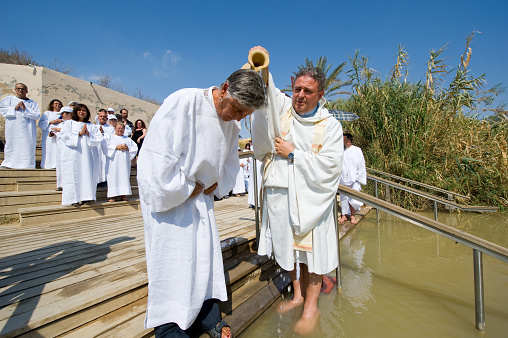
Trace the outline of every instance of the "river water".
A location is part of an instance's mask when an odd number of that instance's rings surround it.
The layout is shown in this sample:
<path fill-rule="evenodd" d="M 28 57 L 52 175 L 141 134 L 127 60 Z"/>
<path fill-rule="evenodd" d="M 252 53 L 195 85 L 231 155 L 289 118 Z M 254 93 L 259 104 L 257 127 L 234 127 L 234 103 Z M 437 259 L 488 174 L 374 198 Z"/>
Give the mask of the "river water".
<path fill-rule="evenodd" d="M 467 247 L 382 212 L 380 214 L 380 226 L 376 222 L 376 213 L 374 209 L 368 216 L 341 241 L 341 251 L 343 287 L 340 293 L 335 289 L 329 294 L 320 294 L 320 322 L 311 337 L 508 337 L 508 264 L 483 254 L 486 329 L 482 332 L 475 328 L 474 288 L 473 275 L 473 250 Z M 499 213 L 491 214 L 463 213 L 440 213 L 438 221 L 508 248 L 508 215 Z M 254 337 L 297 337 L 291 330 L 301 314 L 302 308 L 279 316 L 274 310 L 278 301 L 242 333 L 241 338 Z M 426 217 L 433 218 L 433 213 L 427 213 Z M 291 294 L 285 293 L 284 298 L 290 298 Z"/>

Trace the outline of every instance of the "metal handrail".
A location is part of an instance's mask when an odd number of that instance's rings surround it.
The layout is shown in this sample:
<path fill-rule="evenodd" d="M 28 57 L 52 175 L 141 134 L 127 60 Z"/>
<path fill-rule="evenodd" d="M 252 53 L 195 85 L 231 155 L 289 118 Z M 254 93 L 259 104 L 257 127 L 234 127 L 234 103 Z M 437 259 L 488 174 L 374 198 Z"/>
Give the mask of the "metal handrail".
<path fill-rule="evenodd" d="M 341 185 L 339 185 L 338 192 L 344 195 L 374 207 L 379 210 L 383 211 L 404 220 L 457 242 L 467 246 L 473 249 L 474 278 L 475 300 L 475 308 L 476 328 L 483 331 L 485 327 L 485 317 L 483 289 L 483 267 L 482 254 L 484 253 L 508 264 L 508 249 L 459 230 L 387 202 L 369 195 Z"/>
<path fill-rule="evenodd" d="M 421 187 L 432 190 L 437 191 L 442 193 L 459 197 L 465 199 L 470 199 L 470 197 L 457 193 L 443 189 L 439 188 L 426 184 L 416 181 L 384 172 L 379 170 L 372 169 L 367 167 L 366 169 L 371 172 L 389 177 L 395 179 L 415 185 L 421 186 Z"/>
<path fill-rule="evenodd" d="M 438 221 L 437 210 L 437 203 L 439 203 L 455 208 L 466 211 L 493 212 L 498 212 L 498 207 L 480 206 L 474 206 L 462 205 L 455 202 L 438 197 L 411 187 L 404 186 L 404 185 L 381 178 L 368 173 L 367 178 L 375 181 L 376 198 L 378 188 L 377 184 L 378 182 L 419 196 L 434 201 L 434 212 L 435 220 Z"/>

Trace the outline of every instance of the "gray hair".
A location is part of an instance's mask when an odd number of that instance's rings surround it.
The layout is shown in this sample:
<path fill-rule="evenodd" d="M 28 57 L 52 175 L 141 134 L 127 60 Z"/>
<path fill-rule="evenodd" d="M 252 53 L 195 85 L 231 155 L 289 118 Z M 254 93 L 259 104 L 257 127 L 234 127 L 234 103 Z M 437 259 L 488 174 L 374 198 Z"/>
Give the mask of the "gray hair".
<path fill-rule="evenodd" d="M 240 69 L 231 74 L 226 81 L 229 85 L 229 87 L 227 91 L 231 97 L 239 102 L 244 107 L 252 109 L 258 109 L 262 107 L 265 102 L 265 86 L 261 77 L 255 70 Z"/>
<path fill-rule="evenodd" d="M 326 80 L 326 76 L 322 69 L 316 67 L 310 66 L 305 67 L 298 69 L 300 70 L 296 73 L 295 78 L 295 82 L 299 77 L 306 76 L 310 77 L 316 81 L 318 82 L 318 91 L 323 91 L 325 87 Z"/>

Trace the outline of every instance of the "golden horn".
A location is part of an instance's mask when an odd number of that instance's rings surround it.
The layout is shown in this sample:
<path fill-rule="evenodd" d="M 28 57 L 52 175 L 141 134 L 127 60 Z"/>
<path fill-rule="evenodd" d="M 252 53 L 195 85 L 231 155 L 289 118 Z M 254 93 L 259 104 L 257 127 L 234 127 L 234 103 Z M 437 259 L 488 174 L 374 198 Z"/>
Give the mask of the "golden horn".
<path fill-rule="evenodd" d="M 249 53 L 248 60 L 250 65 L 252 66 L 255 71 L 259 71 L 269 66 L 269 57 L 264 51 L 258 50 L 256 50 Z"/>

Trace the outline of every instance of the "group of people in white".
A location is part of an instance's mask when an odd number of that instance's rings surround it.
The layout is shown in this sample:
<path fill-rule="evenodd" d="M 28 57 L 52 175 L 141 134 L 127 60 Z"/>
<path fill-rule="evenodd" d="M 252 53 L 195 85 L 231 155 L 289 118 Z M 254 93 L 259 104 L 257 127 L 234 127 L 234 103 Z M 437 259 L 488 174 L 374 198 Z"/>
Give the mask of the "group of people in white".
<path fill-rule="evenodd" d="M 42 132 L 41 144 L 42 150 L 41 169 L 56 169 L 57 179 L 57 190 L 62 190 L 62 205 L 88 204 L 96 200 L 97 187 L 107 187 L 107 196 L 110 202 L 114 202 L 118 197 L 125 202 L 132 193 L 130 182 L 130 171 L 147 131 L 145 123 L 138 119 L 134 125 L 128 119 L 128 110 L 122 109 L 120 115 L 114 115 L 114 108 L 100 109 L 95 124 L 91 122 L 91 114 L 87 105 L 71 102 L 65 107 L 60 100 L 54 99 L 50 102 L 48 110 L 41 114 L 37 103 L 27 98 L 28 89 L 25 84 L 19 83 L 15 85 L 16 96 L 9 96 L 0 101 L 0 114 L 5 117 L 5 139 L 4 158 L 1 168 L 26 169 L 35 169 L 36 123 Z"/>

